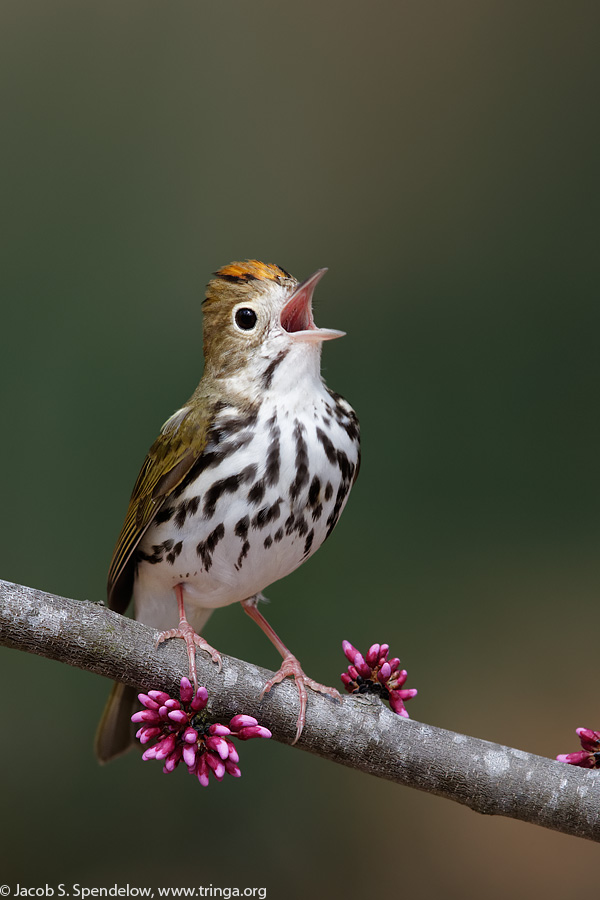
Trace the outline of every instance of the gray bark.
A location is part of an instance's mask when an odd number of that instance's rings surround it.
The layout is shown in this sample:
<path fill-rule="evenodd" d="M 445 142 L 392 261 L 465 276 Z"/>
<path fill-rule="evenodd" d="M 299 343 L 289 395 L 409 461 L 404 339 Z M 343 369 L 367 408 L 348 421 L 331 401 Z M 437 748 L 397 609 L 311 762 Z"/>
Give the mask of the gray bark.
<path fill-rule="evenodd" d="M 506 816 L 600 842 L 600 771 L 586 770 L 397 716 L 374 697 L 348 696 L 340 702 L 309 691 L 306 727 L 296 747 L 361 771 L 457 801 L 480 813 Z M 0 581 L 0 644 L 54 659 L 126 683 L 142 690 L 163 689 L 176 696 L 181 676 L 187 673 L 187 655 L 182 641 L 174 640 L 155 647 L 156 632 L 99 604 L 62 598 L 36 589 Z M 225 655 L 221 674 L 205 653 L 197 652 L 198 677 L 209 693 L 208 713 L 222 722 L 239 712 L 253 715 L 273 732 L 274 739 L 290 745 L 295 736 L 298 701 L 295 687 L 289 680 L 258 700 L 263 684 L 274 673 Z"/>

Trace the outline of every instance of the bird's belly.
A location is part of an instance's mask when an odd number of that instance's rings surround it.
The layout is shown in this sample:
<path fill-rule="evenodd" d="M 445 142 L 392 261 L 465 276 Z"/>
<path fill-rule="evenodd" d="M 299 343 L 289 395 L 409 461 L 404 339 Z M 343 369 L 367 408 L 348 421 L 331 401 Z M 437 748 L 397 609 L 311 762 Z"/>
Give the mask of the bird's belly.
<path fill-rule="evenodd" d="M 231 452 L 227 452 L 227 439 L 218 443 L 217 464 L 207 466 L 176 495 L 170 496 L 141 542 L 137 551 L 136 600 L 143 591 L 163 595 L 166 602 L 173 605 L 173 587 L 182 582 L 187 604 L 210 610 L 249 598 L 294 570 L 318 548 L 334 527 L 346 501 L 358 461 L 358 442 L 342 427 L 331 419 L 325 440 L 322 419 L 315 415 L 303 419 L 281 412 L 279 418 L 266 414 L 258 420 L 249 441 L 230 440 Z"/>
<path fill-rule="evenodd" d="M 155 570 L 147 575 L 158 580 L 170 591 L 176 584 L 183 583 L 187 601 L 209 608 L 216 608 L 246 599 L 293 571 L 324 541 L 326 530 L 322 524 L 309 522 L 306 515 L 280 500 L 280 494 L 266 493 L 261 506 L 250 511 L 244 496 L 230 498 L 226 508 L 218 520 L 207 522 L 198 514 L 191 516 L 183 529 L 176 533 L 161 526 L 151 550 L 163 544 L 173 548 L 163 554 L 160 563 L 143 563 L 146 568 L 152 565 Z"/>

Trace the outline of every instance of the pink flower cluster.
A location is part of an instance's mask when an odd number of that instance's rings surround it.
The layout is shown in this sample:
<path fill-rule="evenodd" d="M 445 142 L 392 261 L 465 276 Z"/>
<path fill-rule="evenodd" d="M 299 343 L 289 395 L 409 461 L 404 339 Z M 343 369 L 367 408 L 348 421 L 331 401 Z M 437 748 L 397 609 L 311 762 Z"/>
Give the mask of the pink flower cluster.
<path fill-rule="evenodd" d="M 202 787 L 208 785 L 211 770 L 217 781 L 221 781 L 226 773 L 240 778 L 239 756 L 231 738 L 246 740 L 256 737 L 271 738 L 271 732 L 258 724 L 257 720 L 251 716 L 239 714 L 232 718 L 228 727 L 218 723 L 208 724 L 204 711 L 209 695 L 205 687 L 199 687 L 195 693 L 189 678 L 183 677 L 180 684 L 180 700 L 170 697 L 165 691 L 153 690 L 146 694 L 140 693 L 138 697 L 144 708 L 132 716 L 132 721 L 141 726 L 135 735 L 143 746 L 156 739 L 142 755 L 143 760 L 154 759 L 164 761 L 163 773 L 170 773 L 183 761 L 190 774 L 196 775 Z"/>
<path fill-rule="evenodd" d="M 591 730 L 584 728 L 577 728 L 576 733 L 584 750 L 568 754 L 561 754 L 556 757 L 558 761 L 586 768 L 595 769 L 600 769 L 600 732 Z"/>
<path fill-rule="evenodd" d="M 344 653 L 351 664 L 341 678 L 348 693 L 376 693 L 383 699 L 388 700 L 393 711 L 404 717 L 409 717 L 403 702 L 416 696 L 417 689 L 402 689 L 407 677 L 407 670 L 400 670 L 400 661 L 397 657 L 388 660 L 389 644 L 373 644 L 364 657 L 349 641 L 343 641 L 342 645 Z"/>

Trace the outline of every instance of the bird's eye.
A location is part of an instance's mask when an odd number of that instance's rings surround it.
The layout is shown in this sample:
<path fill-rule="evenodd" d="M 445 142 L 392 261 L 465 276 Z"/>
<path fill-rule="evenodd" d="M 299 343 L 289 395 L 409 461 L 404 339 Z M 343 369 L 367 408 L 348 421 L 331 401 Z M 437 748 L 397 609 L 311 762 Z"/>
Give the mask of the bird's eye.
<path fill-rule="evenodd" d="M 243 330 L 248 331 L 253 329 L 257 322 L 257 316 L 254 310 L 250 308 L 239 308 L 235 313 L 235 322 L 238 327 Z"/>

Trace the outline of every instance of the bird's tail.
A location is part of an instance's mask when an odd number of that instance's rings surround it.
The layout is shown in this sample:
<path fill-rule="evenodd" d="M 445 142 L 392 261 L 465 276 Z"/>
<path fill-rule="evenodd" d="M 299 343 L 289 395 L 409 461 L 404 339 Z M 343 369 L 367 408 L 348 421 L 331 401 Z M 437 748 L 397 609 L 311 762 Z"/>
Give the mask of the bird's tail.
<path fill-rule="evenodd" d="M 95 752 L 98 759 L 101 764 L 107 763 L 126 752 L 133 746 L 134 740 L 135 728 L 131 720 L 131 716 L 135 710 L 137 694 L 136 689 L 115 681 L 98 727 L 95 739 Z"/>

